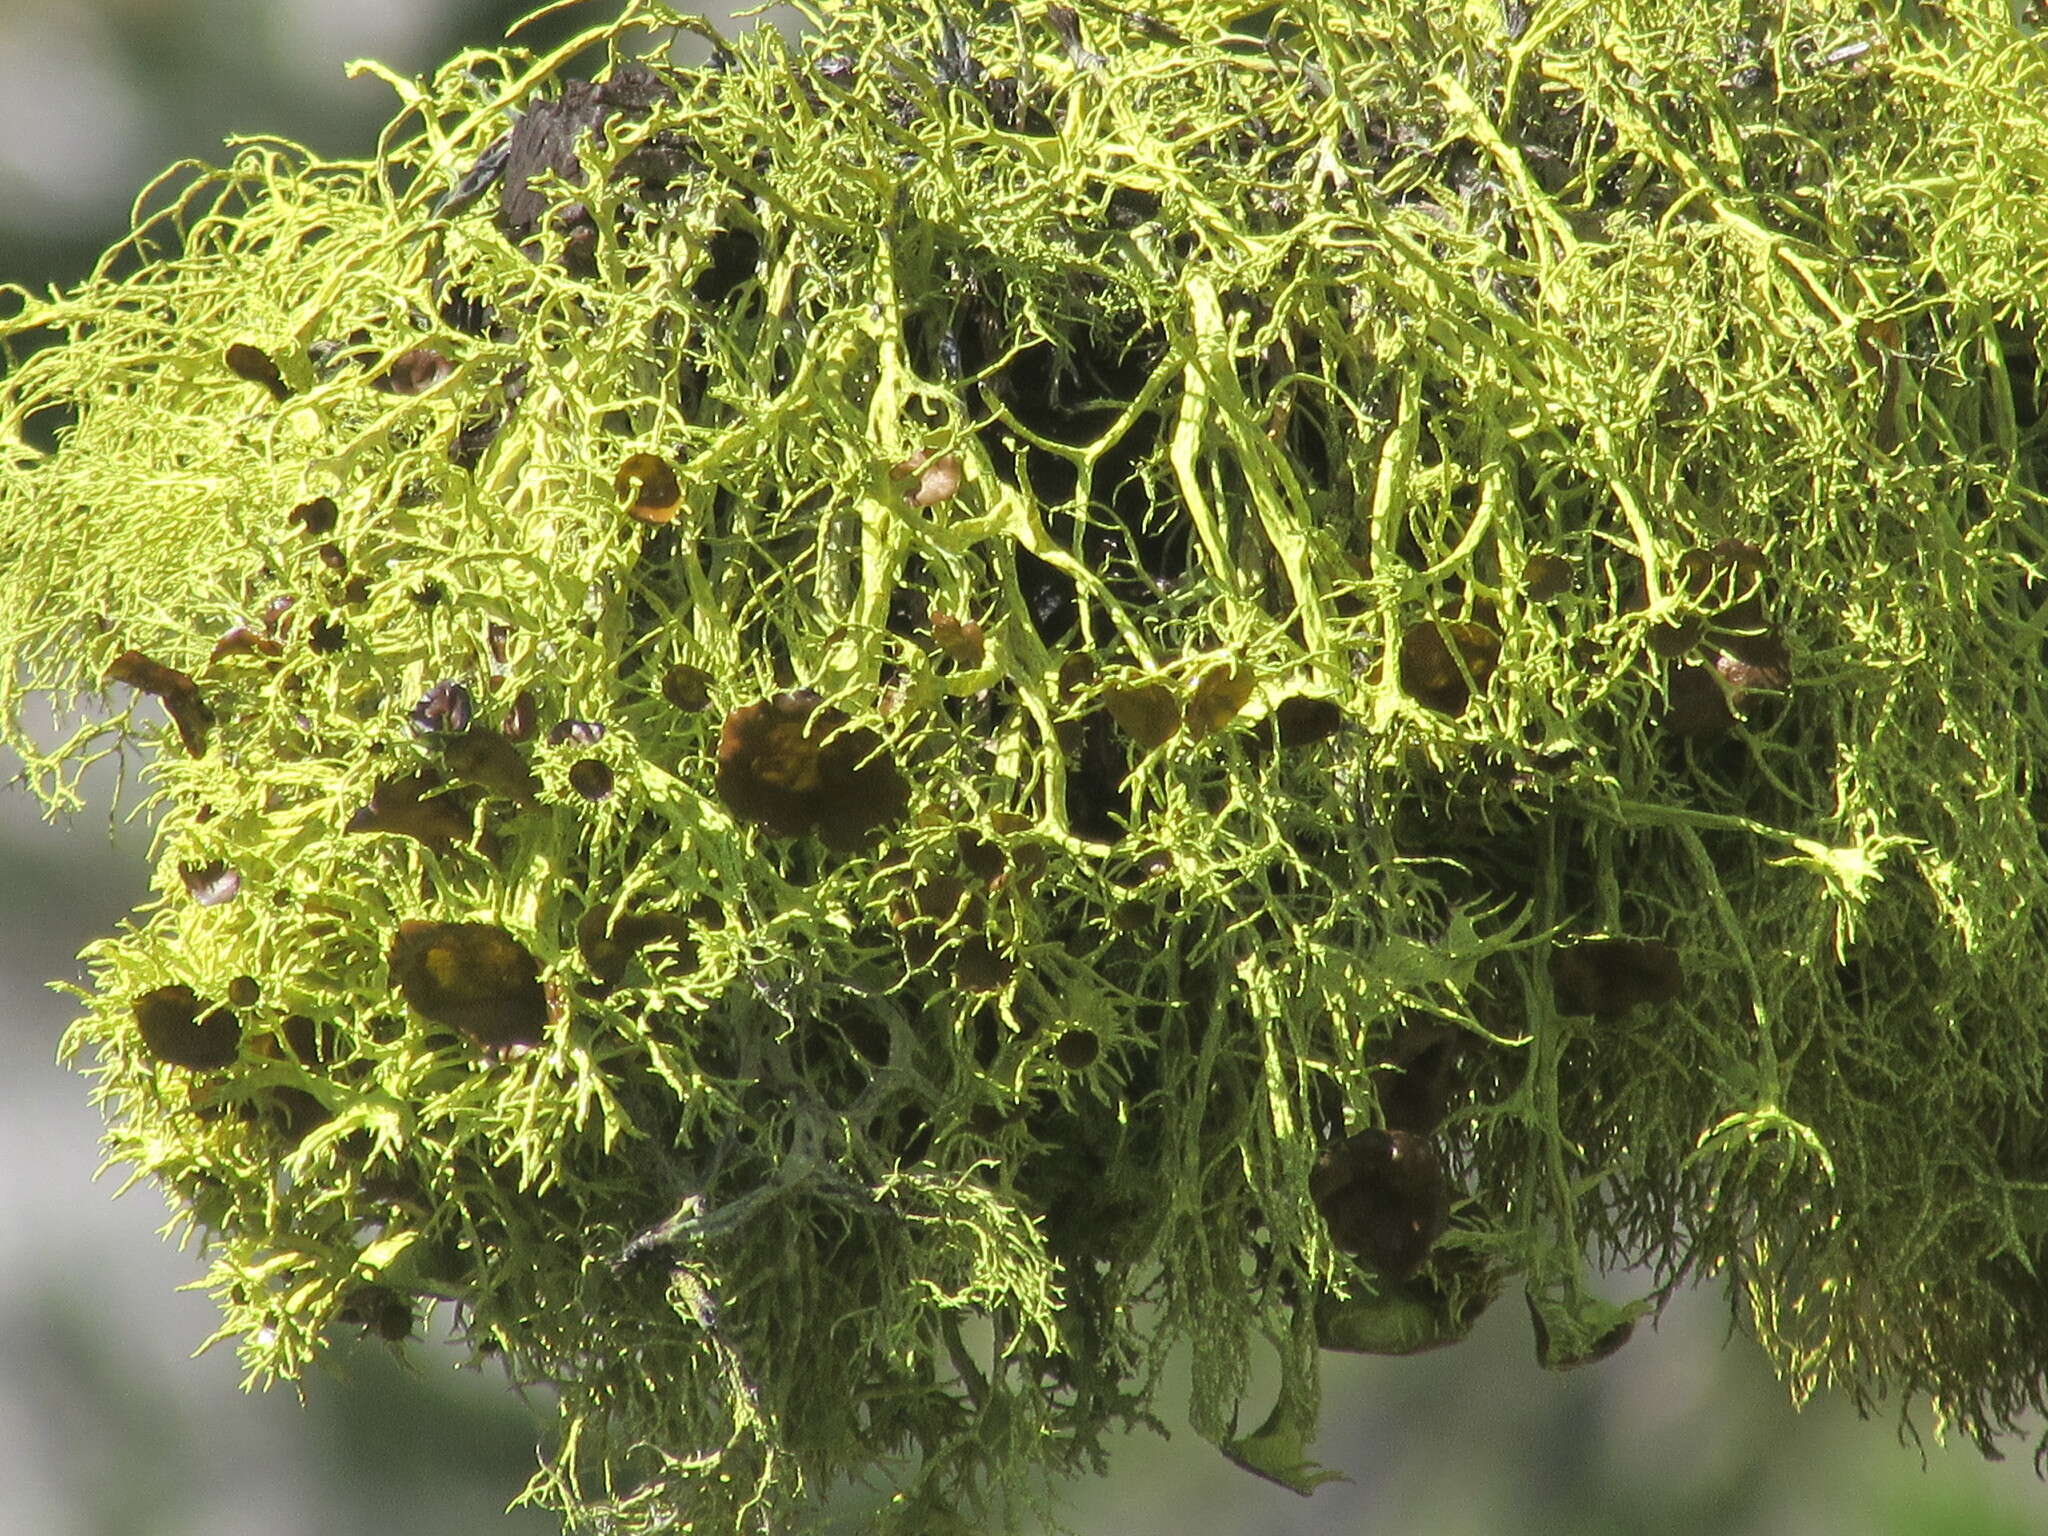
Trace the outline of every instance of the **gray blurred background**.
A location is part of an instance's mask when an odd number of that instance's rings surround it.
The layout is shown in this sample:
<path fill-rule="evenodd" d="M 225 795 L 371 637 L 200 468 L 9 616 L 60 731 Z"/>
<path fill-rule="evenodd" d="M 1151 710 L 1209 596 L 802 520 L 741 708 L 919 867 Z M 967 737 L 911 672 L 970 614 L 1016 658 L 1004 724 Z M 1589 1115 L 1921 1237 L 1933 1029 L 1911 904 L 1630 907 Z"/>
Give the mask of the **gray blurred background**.
<path fill-rule="evenodd" d="M 43 984 L 78 974 L 73 955 L 144 897 L 146 829 L 109 826 L 102 812 L 53 828 L 19 787 L 0 789 L 0 1536 L 544 1536 L 558 1523 L 534 1511 L 505 1512 L 531 1469 L 539 1427 L 498 1376 L 459 1368 L 451 1351 L 415 1343 L 405 1369 L 376 1347 L 355 1349 L 303 1391 L 245 1395 L 230 1347 L 188 1359 L 215 1326 L 198 1259 L 157 1239 L 167 1208 L 148 1186 L 114 1199 L 118 1170 L 95 1178 L 98 1125 L 84 1082 L 54 1060 L 70 1005 Z M 2022 1536 L 2048 1529 L 2048 1498 L 2022 1442 L 1998 1465 L 1967 1447 L 1901 1446 L 1890 1418 L 1863 1423 L 1841 1402 L 1794 1411 L 1753 1346 L 1728 1336 L 1726 1299 L 1715 1289 L 1685 1297 L 1610 1362 L 1563 1378 L 1537 1369 L 1521 1309 L 1510 1296 L 1463 1347 L 1407 1361 L 1326 1355 L 1327 1408 L 1318 1459 L 1350 1476 L 1305 1501 L 1238 1472 L 1181 1426 L 1171 1441 L 1135 1436 L 1116 1450 L 1109 1479 L 1073 1489 L 1067 1522 L 1084 1536 L 1177 1536 L 1191 1530 L 1271 1536 L 1669 1532 L 1758 1536 Z M 384 86 L 343 76 L 344 61 L 370 55 L 405 73 L 423 72 L 459 45 L 491 43 L 526 5 L 484 0 L 0 0 L 0 280 L 35 287 L 74 280 L 125 227 L 134 193 L 176 158 L 219 158 L 227 134 L 280 133 L 333 156 L 366 154 L 391 104 Z M 601 0 L 536 33 L 541 42 L 595 22 Z M 1162 1412 L 1183 1426 L 1184 1393 L 1171 1390 Z M 0 784 L 21 765 L 0 753 Z"/>

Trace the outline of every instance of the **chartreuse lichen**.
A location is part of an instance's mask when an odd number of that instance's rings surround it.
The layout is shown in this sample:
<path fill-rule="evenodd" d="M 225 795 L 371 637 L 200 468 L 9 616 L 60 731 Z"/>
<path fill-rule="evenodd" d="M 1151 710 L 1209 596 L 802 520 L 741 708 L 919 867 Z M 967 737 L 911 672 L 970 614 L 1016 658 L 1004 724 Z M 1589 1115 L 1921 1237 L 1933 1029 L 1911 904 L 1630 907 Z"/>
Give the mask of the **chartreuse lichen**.
<path fill-rule="evenodd" d="M 2048 1354 L 2043 648 L 2042 302 L 2048 291 L 2048 54 L 2001 0 L 1911 10 L 1702 0 L 1508 6 L 1368 0 L 937 8 L 840 0 L 801 44 L 759 29 L 686 70 L 666 50 L 696 24 L 642 0 L 557 53 L 473 52 L 414 82 L 372 161 L 327 163 L 271 140 L 161 182 L 135 234 L 71 291 L 11 295 L 0 411 L 0 716 L 45 800 L 70 808 L 84 764 L 132 736 L 149 743 L 157 896 L 90 960 L 71 1051 L 96 1081 L 113 1161 L 171 1192 L 255 1380 L 298 1376 L 339 1336 L 447 1328 L 559 1399 L 559 1432 L 533 1495 L 605 1530 L 787 1528 L 854 1477 L 901 1530 L 987 1529 L 1153 1412 L 1165 1352 L 1193 1351 L 1193 1426 L 1257 1472 L 1310 1488 L 1319 1350 L 1450 1343 L 1502 1292 L 1524 1290 L 1546 1364 L 1597 1359 L 1683 1279 L 1723 1274 L 1788 1384 L 1921 1408 L 1986 1445 L 2041 1407 Z M 30 693 L 105 703 L 55 748 L 19 723 Z M 1630 1264 L 1656 1289 L 1626 1306 L 1596 1299 L 1589 1277 Z M 1280 1358 L 1279 1404 L 1244 1400 L 1264 1351 Z"/>

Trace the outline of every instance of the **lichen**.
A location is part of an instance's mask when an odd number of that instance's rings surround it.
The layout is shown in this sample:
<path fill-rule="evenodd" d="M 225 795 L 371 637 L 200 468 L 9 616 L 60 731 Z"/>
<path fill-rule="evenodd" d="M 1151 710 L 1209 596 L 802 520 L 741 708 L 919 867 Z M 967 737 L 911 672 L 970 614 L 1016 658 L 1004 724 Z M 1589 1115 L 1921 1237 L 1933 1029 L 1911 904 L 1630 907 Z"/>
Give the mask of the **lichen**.
<path fill-rule="evenodd" d="M 531 1496 L 611 1531 L 772 1529 L 802 1522 L 843 1478 L 878 1483 L 877 1524 L 918 1532 L 999 1524 L 1154 1414 L 1166 1351 L 1192 1351 L 1192 1424 L 1248 1468 L 1309 1490 L 1320 1348 L 1437 1348 L 1518 1284 L 1546 1365 L 1597 1361 L 1682 1282 L 1719 1273 L 1793 1390 L 1890 1399 L 1990 1446 L 2044 1404 L 2044 1070 L 2042 303 L 2048 279 L 2048 55 L 2001 0 L 1882 12 L 1709 0 L 1506 6 L 1352 0 L 939 10 L 837 0 L 801 44 L 759 29 L 686 70 L 662 50 L 699 23 L 632 1 L 556 53 L 477 51 L 413 82 L 372 160 L 330 163 L 268 139 L 160 182 L 134 235 L 70 291 L 8 294 L 0 417 L 0 725 L 54 808 L 96 755 L 145 742 L 158 893 L 90 962 L 69 1042 L 108 1117 L 108 1156 L 172 1195 L 254 1381 L 298 1377 L 336 1337 L 443 1327 L 555 1396 L 559 1429 Z M 108 705 L 53 747 L 21 724 L 30 692 Z M 1271 1414 L 1243 1401 L 1260 1348 L 1283 1368 Z M 1593 1278 L 1634 1264 L 1650 1293 L 1602 1301 Z"/>

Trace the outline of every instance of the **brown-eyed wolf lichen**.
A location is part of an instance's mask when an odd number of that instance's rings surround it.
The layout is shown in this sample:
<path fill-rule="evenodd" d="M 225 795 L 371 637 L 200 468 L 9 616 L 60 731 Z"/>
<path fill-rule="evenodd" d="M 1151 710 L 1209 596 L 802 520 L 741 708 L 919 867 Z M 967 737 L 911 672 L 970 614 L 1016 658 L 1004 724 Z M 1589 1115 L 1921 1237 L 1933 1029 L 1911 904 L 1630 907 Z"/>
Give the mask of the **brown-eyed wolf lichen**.
<path fill-rule="evenodd" d="M 110 1159 L 171 1193 L 254 1379 L 297 1376 L 338 1336 L 451 1330 L 560 1404 L 535 1496 L 608 1531 L 786 1529 L 845 1477 L 876 1482 L 880 1522 L 911 1532 L 998 1525 L 1152 1414 L 1164 1352 L 1193 1351 L 1192 1423 L 1253 1471 L 1309 1489 L 1319 1351 L 1452 1344 L 1500 1294 L 1523 1292 L 1544 1364 L 1600 1359 L 1677 1284 L 1719 1274 L 1793 1389 L 1889 1398 L 1989 1445 L 2041 1407 L 2048 1354 L 2048 1063 L 2041 341 L 2048 268 L 2048 54 L 2003 0 L 1899 8 L 1709 0 L 1078 4 L 823 4 L 804 42 L 749 31 L 684 69 L 666 47 L 704 25 L 633 0 L 557 53 L 472 52 L 413 82 L 372 160 L 329 164 L 270 140 L 160 183 L 136 232 L 75 290 L 9 296 L 0 416 L 0 720 L 53 808 L 96 754 L 143 742 L 157 895 L 90 959 L 71 1049 L 108 1113 Z M 29 694 L 106 703 L 55 746 L 20 723 Z M 1632 1264 L 1653 1278 L 1630 1305 L 1596 1299 L 1588 1276 Z M 1244 1402 L 1257 1351 L 1279 1354 L 1279 1402 Z"/>

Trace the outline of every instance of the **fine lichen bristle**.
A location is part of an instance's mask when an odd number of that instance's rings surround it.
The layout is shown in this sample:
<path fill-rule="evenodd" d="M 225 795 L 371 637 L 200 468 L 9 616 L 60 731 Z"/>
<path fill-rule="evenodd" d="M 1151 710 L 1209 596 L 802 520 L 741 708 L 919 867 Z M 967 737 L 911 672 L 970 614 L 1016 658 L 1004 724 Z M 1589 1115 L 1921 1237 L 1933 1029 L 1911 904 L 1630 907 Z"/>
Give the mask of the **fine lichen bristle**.
<path fill-rule="evenodd" d="M 1152 1414 L 1164 1352 L 1192 1348 L 1194 1427 L 1250 1469 L 1310 1489 L 1319 1350 L 1453 1343 L 1509 1282 L 1525 1289 L 1545 1364 L 1597 1361 L 1680 1281 L 1722 1273 L 1792 1389 L 1891 1399 L 1989 1445 L 2042 1408 L 2048 1358 L 2045 938 L 2041 306 L 2048 282 L 2048 50 L 1997 0 L 1898 10 L 1714 0 L 1541 5 L 1349 0 L 939 10 L 836 0 L 801 44 L 752 30 L 694 70 L 665 62 L 680 15 L 635 1 L 553 55 L 480 51 L 413 82 L 373 161 L 327 163 L 268 139 L 165 179 L 135 235 L 69 292 L 9 292 L 0 325 L 0 727 L 54 807 L 113 740 L 150 739 L 158 898 L 96 946 L 71 1040 L 110 1120 L 108 1151 L 178 1200 L 253 1379 L 295 1376 L 350 1331 L 403 1343 L 424 1309 L 559 1398 L 560 1434 L 532 1494 L 608 1531 L 782 1529 L 845 1477 L 881 1480 L 880 1526 L 999 1525 Z M 114 708 L 53 748 L 21 724 L 30 693 Z M 1271 1417 L 1242 1402 L 1258 1347 L 1284 1371 Z M 1646 1265 L 1658 1289 L 1614 1306 L 1588 1277 Z"/>

